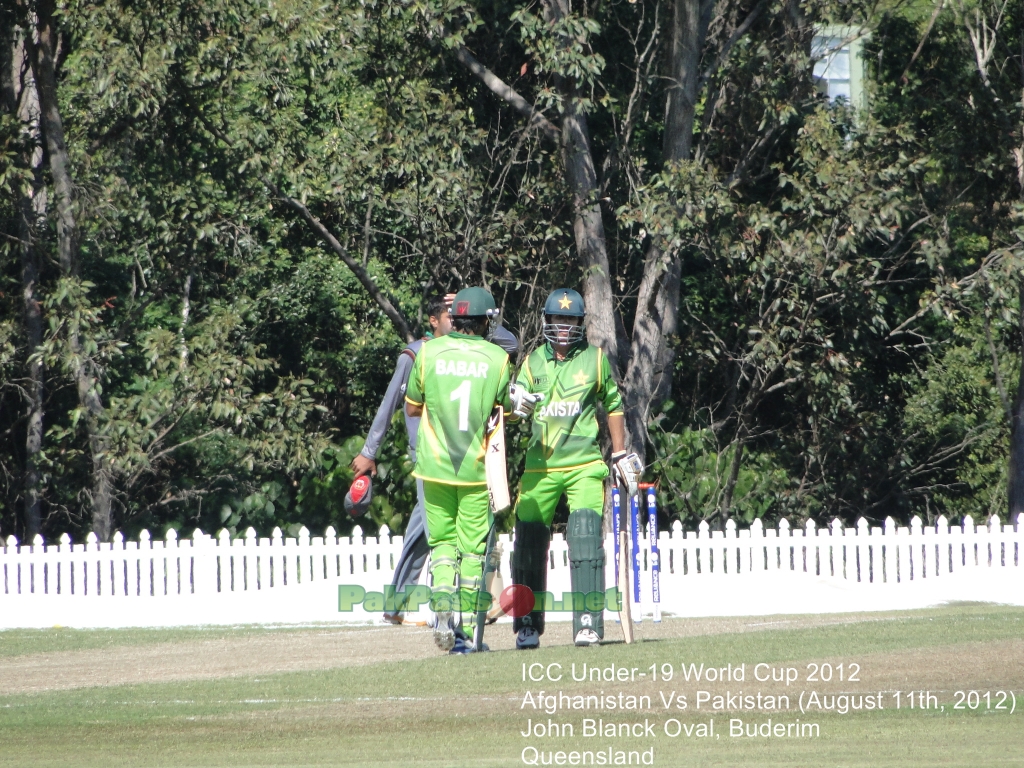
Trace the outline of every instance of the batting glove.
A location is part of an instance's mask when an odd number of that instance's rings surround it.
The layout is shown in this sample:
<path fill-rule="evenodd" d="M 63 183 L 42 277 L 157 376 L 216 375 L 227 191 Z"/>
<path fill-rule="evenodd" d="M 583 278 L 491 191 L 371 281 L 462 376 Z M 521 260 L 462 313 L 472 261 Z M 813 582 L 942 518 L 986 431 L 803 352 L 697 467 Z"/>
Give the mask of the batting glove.
<path fill-rule="evenodd" d="M 625 487 L 630 497 L 637 493 L 639 482 L 644 470 L 644 465 L 636 452 L 628 454 L 624 451 L 614 452 L 611 458 L 613 475 L 617 483 Z"/>
<path fill-rule="evenodd" d="M 530 393 L 526 388 L 512 383 L 509 389 L 509 394 L 512 405 L 512 412 L 514 416 L 521 418 L 527 418 L 532 415 L 537 404 L 544 399 L 543 393 Z"/>

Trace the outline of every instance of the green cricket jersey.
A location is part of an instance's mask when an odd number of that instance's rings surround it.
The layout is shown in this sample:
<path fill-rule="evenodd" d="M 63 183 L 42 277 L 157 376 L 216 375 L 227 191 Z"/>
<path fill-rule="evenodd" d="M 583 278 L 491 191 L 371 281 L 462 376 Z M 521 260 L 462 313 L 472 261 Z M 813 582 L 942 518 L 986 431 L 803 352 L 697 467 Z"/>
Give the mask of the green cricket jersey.
<path fill-rule="evenodd" d="M 424 343 L 418 354 L 408 382 L 405 400 L 424 409 L 418 432 L 414 477 L 454 485 L 486 485 L 484 442 L 486 422 L 495 404 L 501 404 L 508 414 L 510 407 L 508 392 L 511 373 L 508 355 L 504 350 L 481 337 L 466 335 L 453 331 L 447 335 Z"/>
<path fill-rule="evenodd" d="M 542 393 L 546 396 L 533 413 L 533 430 L 526 457 L 526 472 L 544 472 L 570 469 L 603 461 L 598 440 L 598 425 L 596 417 L 596 403 L 602 402 L 609 415 L 622 413 L 621 399 L 608 360 L 600 348 L 583 342 L 571 348 L 565 360 L 557 362 L 550 342 L 532 353 L 519 373 L 517 384 L 525 386 L 533 393 Z"/>

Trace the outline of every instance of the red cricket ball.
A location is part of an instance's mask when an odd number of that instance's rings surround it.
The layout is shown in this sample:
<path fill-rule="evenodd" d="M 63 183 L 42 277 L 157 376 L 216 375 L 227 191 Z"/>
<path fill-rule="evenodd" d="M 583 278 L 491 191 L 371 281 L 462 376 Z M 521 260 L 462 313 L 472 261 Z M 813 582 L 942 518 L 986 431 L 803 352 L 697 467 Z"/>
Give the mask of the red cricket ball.
<path fill-rule="evenodd" d="M 527 586 L 514 584 L 504 589 L 500 595 L 499 603 L 503 612 L 507 615 L 517 618 L 526 617 L 535 607 L 535 597 L 533 591 Z"/>

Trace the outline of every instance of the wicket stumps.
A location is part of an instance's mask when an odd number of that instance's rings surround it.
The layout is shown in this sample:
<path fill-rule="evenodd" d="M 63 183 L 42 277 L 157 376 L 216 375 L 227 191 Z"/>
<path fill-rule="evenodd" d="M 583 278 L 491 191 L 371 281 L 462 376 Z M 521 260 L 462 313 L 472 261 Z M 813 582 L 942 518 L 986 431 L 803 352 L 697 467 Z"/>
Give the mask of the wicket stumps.
<path fill-rule="evenodd" d="M 660 593 L 660 554 L 658 546 L 658 535 L 656 483 L 641 483 L 638 487 L 640 492 L 629 500 L 630 517 L 628 530 L 631 542 L 630 548 L 633 582 L 632 596 L 634 608 L 633 623 L 641 623 L 642 617 L 640 573 L 641 569 L 640 546 L 640 538 L 642 527 L 640 511 L 640 493 L 645 496 L 647 511 L 647 529 L 649 545 L 648 566 L 651 572 L 652 588 L 653 618 L 655 622 L 661 622 Z M 621 491 L 617 486 L 612 488 L 612 505 L 616 583 L 617 587 L 620 559 L 620 532 L 624 523 L 622 519 L 622 504 Z"/>
<path fill-rule="evenodd" d="M 660 553 L 658 543 L 659 534 L 658 530 L 656 488 L 655 483 L 642 483 L 638 486 L 646 495 L 648 515 L 649 565 L 652 583 L 653 621 L 657 623 L 661 622 L 660 593 Z"/>
<path fill-rule="evenodd" d="M 629 499 L 630 513 L 630 528 L 629 532 L 631 545 L 632 581 L 633 593 L 633 603 L 636 608 L 633 618 L 635 624 L 641 623 L 643 616 L 641 598 L 640 574 L 641 570 L 640 555 L 640 535 L 641 531 L 639 513 L 639 493 Z"/>

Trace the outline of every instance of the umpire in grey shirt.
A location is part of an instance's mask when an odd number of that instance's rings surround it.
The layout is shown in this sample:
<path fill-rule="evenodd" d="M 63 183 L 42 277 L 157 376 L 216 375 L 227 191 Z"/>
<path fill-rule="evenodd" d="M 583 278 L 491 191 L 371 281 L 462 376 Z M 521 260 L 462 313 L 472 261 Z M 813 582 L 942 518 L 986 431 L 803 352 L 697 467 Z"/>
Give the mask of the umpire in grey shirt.
<path fill-rule="evenodd" d="M 400 354 L 394 373 L 384 397 L 378 409 L 363 447 L 351 465 L 357 477 L 366 474 L 376 475 L 376 456 L 396 409 L 403 405 L 409 375 L 419 350 L 428 339 L 446 335 L 453 328 L 448 312 L 454 293 L 442 297 L 434 297 L 426 304 L 431 332 L 411 343 Z M 392 583 L 396 596 L 417 583 L 429 553 L 427 528 L 422 480 L 417 480 L 417 503 L 411 514 L 405 534 L 403 549 L 396 565 Z M 519 339 L 499 324 L 487 338 L 513 356 L 519 351 Z M 408 439 L 410 460 L 415 463 L 416 442 L 420 418 L 404 415 Z M 393 613 L 384 613 L 384 621 L 393 624 L 404 623 L 401 607 Z"/>

